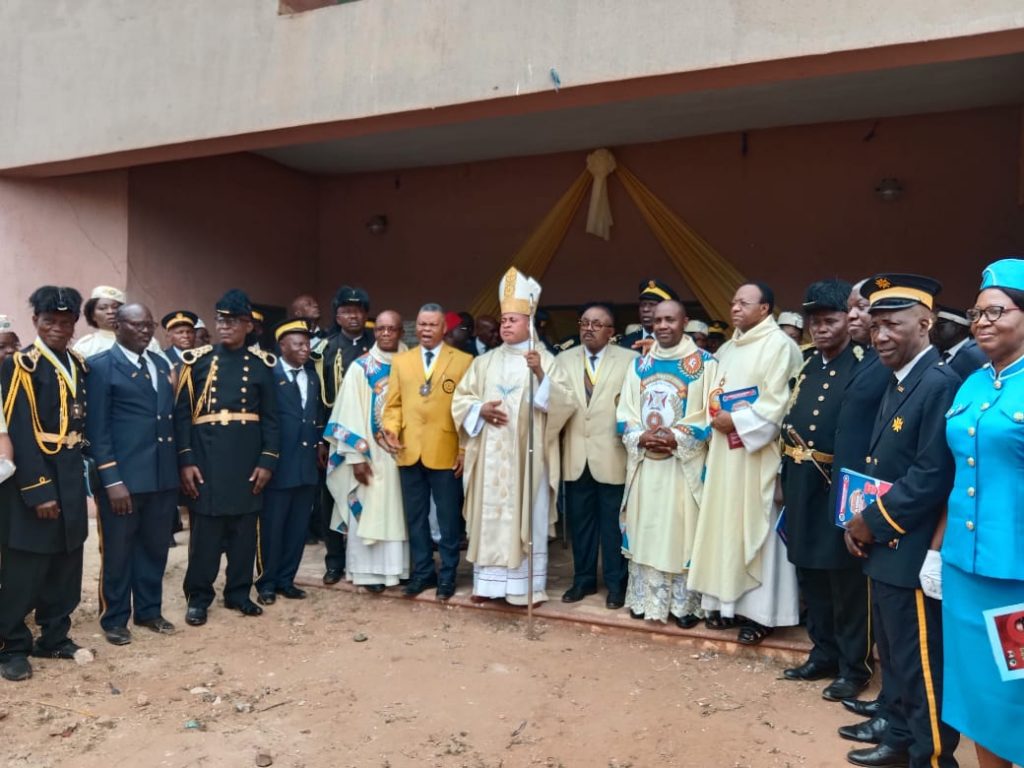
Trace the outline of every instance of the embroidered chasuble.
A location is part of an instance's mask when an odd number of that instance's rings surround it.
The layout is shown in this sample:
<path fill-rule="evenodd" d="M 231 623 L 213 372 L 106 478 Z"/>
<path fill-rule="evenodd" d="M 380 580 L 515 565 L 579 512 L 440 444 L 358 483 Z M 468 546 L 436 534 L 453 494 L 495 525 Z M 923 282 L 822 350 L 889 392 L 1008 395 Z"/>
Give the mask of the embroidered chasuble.
<path fill-rule="evenodd" d="M 368 353 L 356 359 L 345 376 L 325 431 L 325 438 L 331 446 L 326 483 L 335 501 L 331 524 L 333 530 L 348 533 L 346 576 L 356 584 L 382 584 L 392 586 L 408 576 L 409 550 L 398 468 L 393 457 L 379 446 L 374 437 L 378 433 L 389 380 L 392 353 L 383 352 L 375 345 Z M 354 478 L 354 465 L 369 462 L 373 473 L 369 485 L 362 485 Z"/>
<path fill-rule="evenodd" d="M 717 366 L 714 356 L 698 348 L 687 335 L 676 346 L 665 350 L 655 343 L 648 354 L 633 361 L 626 374 L 616 415 L 628 455 L 625 493 L 620 520 L 623 555 L 629 559 L 628 607 L 650 619 L 666 621 L 670 612 L 678 617 L 696 611 L 696 598 L 689 598 L 684 574 L 690 563 L 703 485 L 703 474 L 708 435 L 706 404 Z M 639 447 L 638 440 L 644 431 L 661 427 L 672 431 L 678 444 L 673 454 L 654 453 Z"/>
<path fill-rule="evenodd" d="M 540 385 L 525 364 L 528 341 L 517 345 L 506 344 L 474 359 L 455 391 L 452 404 L 453 419 L 464 435 L 466 447 L 463 481 L 466 490 L 464 507 L 469 543 L 466 558 L 474 564 L 474 594 L 489 597 L 503 597 L 515 604 L 525 604 L 528 582 L 528 564 L 525 557 L 530 534 L 528 526 L 528 500 L 533 497 L 534 579 L 534 601 L 546 600 L 547 539 L 556 517 L 555 501 L 559 470 L 557 434 L 549 436 L 546 430 L 549 376 Z M 533 488 L 527 487 L 529 380 L 534 378 L 534 416 Z M 500 399 L 510 422 L 502 427 L 486 422 L 478 415 L 484 403 Z M 547 375 L 555 358 L 540 347 L 542 366 Z"/>
<path fill-rule="evenodd" d="M 696 530 L 689 587 L 730 604 L 763 582 L 766 540 L 774 534 L 773 499 L 781 455 L 778 438 L 780 426 L 787 409 L 790 392 L 789 383 L 802 366 L 799 347 L 780 330 L 771 315 L 747 332 L 738 331 L 717 353 L 718 367 L 709 404 L 709 417 L 718 412 L 720 395 L 756 387 L 756 399 L 745 408 L 732 411 L 739 447 L 730 447 L 730 436 L 711 430 L 701 511 Z M 775 539 L 769 542 L 775 552 Z"/>

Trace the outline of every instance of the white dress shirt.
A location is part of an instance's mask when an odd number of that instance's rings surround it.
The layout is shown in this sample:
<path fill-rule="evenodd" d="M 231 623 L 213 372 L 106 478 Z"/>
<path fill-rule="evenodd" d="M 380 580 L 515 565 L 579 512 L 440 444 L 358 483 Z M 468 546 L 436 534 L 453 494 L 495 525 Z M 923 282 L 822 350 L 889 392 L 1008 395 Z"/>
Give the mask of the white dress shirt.
<path fill-rule="evenodd" d="M 297 384 L 299 389 L 301 406 L 304 409 L 306 405 L 308 394 L 308 375 L 304 367 L 297 368 L 283 358 L 280 359 L 289 381 Z"/>
<path fill-rule="evenodd" d="M 150 355 L 143 353 L 141 356 L 118 343 L 117 345 L 121 351 L 125 356 L 134 366 L 138 367 L 140 363 L 140 359 L 145 362 L 149 375 L 152 386 L 155 392 L 158 391 L 158 385 L 157 376 L 159 375 L 156 367 Z"/>

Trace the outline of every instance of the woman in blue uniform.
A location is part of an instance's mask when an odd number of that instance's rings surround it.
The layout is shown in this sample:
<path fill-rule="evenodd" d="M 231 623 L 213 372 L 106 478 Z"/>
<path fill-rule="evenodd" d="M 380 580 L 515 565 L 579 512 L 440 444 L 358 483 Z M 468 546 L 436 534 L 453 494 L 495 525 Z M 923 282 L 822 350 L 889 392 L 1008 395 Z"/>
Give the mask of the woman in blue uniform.
<path fill-rule="evenodd" d="M 942 576 L 944 659 L 943 721 L 975 741 L 980 768 L 1009 768 L 1011 763 L 1024 764 L 1024 662 L 1020 657 L 1024 636 L 1018 639 L 1016 651 L 1011 650 L 1017 630 L 1005 626 L 998 654 L 990 640 L 985 612 L 1024 603 L 1024 423 L 1024 260 L 1004 259 L 986 267 L 975 306 L 967 312 L 976 341 L 991 362 L 968 377 L 962 385 L 947 416 L 947 439 L 956 463 L 955 483 L 949 500 L 947 527 L 942 547 Z"/>

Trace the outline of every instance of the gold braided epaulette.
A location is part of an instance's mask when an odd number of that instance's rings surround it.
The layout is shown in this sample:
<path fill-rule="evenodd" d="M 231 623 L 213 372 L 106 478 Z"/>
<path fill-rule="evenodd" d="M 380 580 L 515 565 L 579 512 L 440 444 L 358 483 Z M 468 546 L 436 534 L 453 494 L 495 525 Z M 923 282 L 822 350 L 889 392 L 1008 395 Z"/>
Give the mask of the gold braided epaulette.
<path fill-rule="evenodd" d="M 320 339 L 311 347 L 310 356 L 314 361 L 323 359 L 323 356 L 329 343 L 327 339 Z"/>
<path fill-rule="evenodd" d="M 23 370 L 29 373 L 33 373 L 36 369 L 39 360 L 41 356 L 41 351 L 37 348 L 33 347 L 27 352 L 16 352 L 14 356 L 16 365 Z"/>
<path fill-rule="evenodd" d="M 185 350 L 180 353 L 182 362 L 187 365 L 193 365 L 200 358 L 213 350 L 213 345 L 205 345 L 201 347 Z"/>
<path fill-rule="evenodd" d="M 565 351 L 573 347 L 577 344 L 577 339 L 570 338 L 556 345 L 555 344 L 555 348 L 561 351 Z"/>
<path fill-rule="evenodd" d="M 248 351 L 258 356 L 268 367 L 273 368 L 277 362 L 277 357 L 271 353 L 266 351 L 255 345 L 248 348 Z"/>
<path fill-rule="evenodd" d="M 68 351 L 74 359 L 76 359 L 82 368 L 84 373 L 88 373 L 89 369 L 85 356 L 79 352 L 71 348 L 68 348 Z"/>

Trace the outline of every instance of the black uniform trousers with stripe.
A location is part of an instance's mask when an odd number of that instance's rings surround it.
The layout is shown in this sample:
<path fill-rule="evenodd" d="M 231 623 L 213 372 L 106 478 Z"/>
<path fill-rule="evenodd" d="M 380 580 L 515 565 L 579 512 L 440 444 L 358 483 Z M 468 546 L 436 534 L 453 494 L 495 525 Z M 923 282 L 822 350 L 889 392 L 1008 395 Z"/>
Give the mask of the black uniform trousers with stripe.
<path fill-rule="evenodd" d="M 18 655 L 27 655 L 33 651 L 33 635 L 26 623 L 27 615 L 33 611 L 42 633 L 34 646 L 43 653 L 55 650 L 67 641 L 71 625 L 70 617 L 79 604 L 81 592 L 84 547 L 80 546 L 71 552 L 51 553 L 28 552 L 3 546 L 0 550 L 0 661 Z"/>
<path fill-rule="evenodd" d="M 796 567 L 798 581 L 807 609 L 807 629 L 813 645 L 809 660 L 823 666 L 838 667 L 839 676 L 857 682 L 865 682 L 872 677 L 873 667 L 871 656 L 872 640 L 868 617 L 871 607 L 869 603 L 868 580 L 860 567 L 825 569 Z"/>
<path fill-rule="evenodd" d="M 259 512 L 237 515 L 207 515 L 190 513 L 189 559 L 183 586 L 189 607 L 209 608 L 215 596 L 213 585 L 219 573 L 221 554 L 227 554 L 227 565 L 225 573 L 224 602 L 230 607 L 236 607 L 250 599 L 257 551 L 258 525 Z"/>
<path fill-rule="evenodd" d="M 943 655 L 940 601 L 928 597 L 919 589 L 910 589 L 872 580 L 871 587 L 876 640 L 884 672 L 883 684 L 887 699 L 885 707 L 890 722 L 882 743 L 901 751 L 909 751 L 911 768 L 955 768 L 958 764 L 954 756 L 960 737 L 959 733 L 943 723 L 941 714 Z"/>

